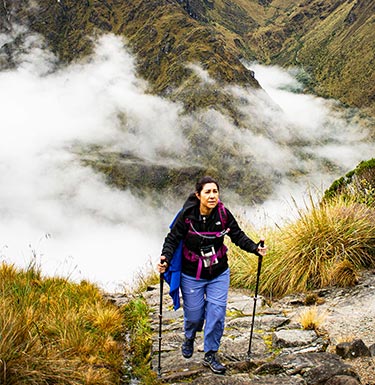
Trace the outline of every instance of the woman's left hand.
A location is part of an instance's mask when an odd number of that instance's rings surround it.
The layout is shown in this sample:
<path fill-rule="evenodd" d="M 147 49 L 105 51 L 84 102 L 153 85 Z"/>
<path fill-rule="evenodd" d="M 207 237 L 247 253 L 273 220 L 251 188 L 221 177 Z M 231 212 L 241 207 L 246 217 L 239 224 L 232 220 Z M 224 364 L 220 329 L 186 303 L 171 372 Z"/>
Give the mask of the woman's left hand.
<path fill-rule="evenodd" d="M 267 246 L 265 245 L 265 241 L 264 239 L 260 239 L 262 240 L 260 241 L 258 246 L 257 251 L 261 256 L 265 256 L 267 252 Z"/>

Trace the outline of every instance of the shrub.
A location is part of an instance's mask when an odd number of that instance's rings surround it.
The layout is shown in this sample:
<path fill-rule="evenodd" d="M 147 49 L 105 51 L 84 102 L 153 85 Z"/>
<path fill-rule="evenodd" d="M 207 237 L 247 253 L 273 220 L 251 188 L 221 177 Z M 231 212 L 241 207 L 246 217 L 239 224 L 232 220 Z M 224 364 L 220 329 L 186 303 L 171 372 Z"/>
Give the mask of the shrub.
<path fill-rule="evenodd" d="M 375 157 L 369 160 L 360 162 L 355 169 L 349 172 L 343 177 L 333 182 L 331 186 L 326 191 L 324 195 L 324 200 L 329 200 L 340 195 L 342 197 L 347 198 L 351 201 L 354 201 L 365 204 L 370 207 L 375 207 Z"/>
<path fill-rule="evenodd" d="M 141 383 L 147 385 L 156 384 L 157 382 L 156 374 L 151 370 L 150 366 L 152 339 L 152 333 L 149 316 L 149 309 L 145 300 L 140 295 L 140 297 L 132 299 L 128 304 L 123 306 L 122 310 L 124 315 L 125 323 L 125 328 L 127 335 L 125 346 L 127 367 L 128 367 L 128 376 L 141 380 Z"/>

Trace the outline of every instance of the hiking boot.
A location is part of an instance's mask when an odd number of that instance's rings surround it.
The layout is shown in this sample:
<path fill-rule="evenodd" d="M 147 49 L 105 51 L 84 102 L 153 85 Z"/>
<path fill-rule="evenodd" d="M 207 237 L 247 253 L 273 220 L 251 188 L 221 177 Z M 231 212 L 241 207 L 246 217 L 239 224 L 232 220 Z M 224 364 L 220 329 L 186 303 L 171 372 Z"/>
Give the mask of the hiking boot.
<path fill-rule="evenodd" d="M 219 374 L 225 374 L 226 368 L 225 366 L 221 364 L 217 357 L 216 352 L 207 352 L 205 355 L 203 362 L 203 365 L 210 368 L 214 373 Z"/>
<path fill-rule="evenodd" d="M 194 338 L 188 339 L 190 338 L 185 338 L 181 348 L 182 354 L 184 358 L 188 358 L 192 357 L 194 350 Z"/>

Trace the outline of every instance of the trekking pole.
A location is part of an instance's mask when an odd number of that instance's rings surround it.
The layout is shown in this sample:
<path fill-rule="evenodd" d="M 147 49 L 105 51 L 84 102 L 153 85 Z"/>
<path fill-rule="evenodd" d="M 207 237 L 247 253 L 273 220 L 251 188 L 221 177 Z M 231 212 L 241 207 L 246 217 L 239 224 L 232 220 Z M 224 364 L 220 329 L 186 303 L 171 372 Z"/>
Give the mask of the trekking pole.
<path fill-rule="evenodd" d="M 160 379 L 161 375 L 161 352 L 162 332 L 162 318 L 163 298 L 163 292 L 164 274 L 160 272 L 160 294 L 159 313 L 159 327 L 158 346 L 158 376 Z"/>
<path fill-rule="evenodd" d="M 258 263 L 257 274 L 255 291 L 254 300 L 254 304 L 253 308 L 252 319 L 250 335 L 249 346 L 247 354 L 248 358 L 250 358 L 251 353 L 251 349 L 252 339 L 254 326 L 256 307 L 256 303 L 258 298 L 258 294 L 259 282 L 263 256 L 261 254 L 257 253 L 258 257 Z M 262 247 L 264 247 L 264 240 L 261 240 L 259 244 Z"/>

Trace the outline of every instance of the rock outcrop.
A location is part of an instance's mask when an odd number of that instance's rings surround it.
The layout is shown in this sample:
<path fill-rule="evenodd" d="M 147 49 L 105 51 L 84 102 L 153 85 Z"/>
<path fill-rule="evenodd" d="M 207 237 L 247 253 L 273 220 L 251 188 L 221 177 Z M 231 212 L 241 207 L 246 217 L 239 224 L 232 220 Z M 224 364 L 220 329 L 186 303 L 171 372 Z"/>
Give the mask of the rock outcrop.
<path fill-rule="evenodd" d="M 225 330 L 219 354 L 228 369 L 225 376 L 215 375 L 201 364 L 203 357 L 203 342 L 202 335 L 197 336 L 194 356 L 190 359 L 185 359 L 181 356 L 180 349 L 183 338 L 183 310 L 172 311 L 167 285 L 163 298 L 163 320 L 161 362 L 161 381 L 180 385 L 187 383 L 192 384 L 270 385 L 274 384 L 283 385 L 373 385 L 375 380 L 369 380 L 375 373 L 374 356 L 369 357 L 374 350 L 373 329 L 375 325 L 375 317 L 369 318 L 365 328 L 357 328 L 358 332 L 354 337 L 351 332 L 355 326 L 362 323 L 361 317 L 349 317 L 354 313 L 361 314 L 364 309 L 372 314 L 368 305 L 369 301 L 375 304 L 375 276 L 370 272 L 355 288 L 341 289 L 332 288 L 320 293 L 325 296 L 318 306 L 322 312 L 331 311 L 323 328 L 316 330 L 303 330 L 297 316 L 310 305 L 305 305 L 302 294 L 286 297 L 269 305 L 265 301 L 257 306 L 257 313 L 254 319 L 254 329 L 251 354 L 247 356 L 252 318 L 253 299 L 249 291 L 230 289 Z M 158 362 L 159 292 L 158 287 L 153 287 L 144 295 L 152 311 L 152 326 L 155 330 L 153 344 L 152 367 L 157 370 Z M 352 342 L 338 343 L 338 328 L 343 338 L 348 338 L 347 331 L 355 338 Z M 364 368 L 354 360 L 362 358 L 367 360 Z"/>

